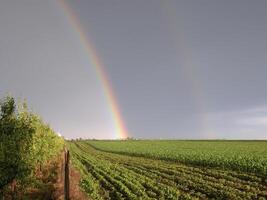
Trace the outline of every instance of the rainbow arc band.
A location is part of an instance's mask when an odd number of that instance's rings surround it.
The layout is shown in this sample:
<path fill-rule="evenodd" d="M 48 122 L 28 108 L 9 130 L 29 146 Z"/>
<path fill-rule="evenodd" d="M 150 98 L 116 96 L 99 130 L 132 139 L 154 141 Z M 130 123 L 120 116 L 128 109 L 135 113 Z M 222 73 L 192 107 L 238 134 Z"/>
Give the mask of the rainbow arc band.
<path fill-rule="evenodd" d="M 63 9 L 65 14 L 66 14 L 71 24 L 78 34 L 80 39 L 81 43 L 84 47 L 88 56 L 89 56 L 91 63 L 94 67 L 94 69 L 98 78 L 100 82 L 104 93 L 107 99 L 108 105 L 109 108 L 111 113 L 113 122 L 115 127 L 115 138 L 118 139 L 124 139 L 128 137 L 128 134 L 121 115 L 118 104 L 113 91 L 112 88 L 111 83 L 108 78 L 108 76 L 102 63 L 100 58 L 92 44 L 88 36 L 84 30 L 82 26 L 77 17 L 72 9 L 65 0 L 59 0 L 60 5 Z"/>

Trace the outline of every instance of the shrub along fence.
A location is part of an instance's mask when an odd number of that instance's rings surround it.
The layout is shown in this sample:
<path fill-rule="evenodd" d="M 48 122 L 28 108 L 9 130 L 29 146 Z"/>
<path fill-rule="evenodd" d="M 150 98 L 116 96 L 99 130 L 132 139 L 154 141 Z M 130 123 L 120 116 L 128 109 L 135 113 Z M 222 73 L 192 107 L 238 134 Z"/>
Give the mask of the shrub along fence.
<path fill-rule="evenodd" d="M 42 120 L 39 116 L 29 111 L 27 107 L 26 103 L 22 103 L 17 106 L 13 97 L 9 96 L 1 100 L 0 105 L 0 197 L 10 193 L 13 199 L 18 199 L 17 195 L 21 194 L 27 187 L 33 187 L 36 183 L 36 175 L 37 171 L 41 171 L 44 163 L 48 162 L 53 158 L 59 154 L 59 152 L 63 150 L 64 143 L 64 139 L 60 137 L 46 124 Z"/>

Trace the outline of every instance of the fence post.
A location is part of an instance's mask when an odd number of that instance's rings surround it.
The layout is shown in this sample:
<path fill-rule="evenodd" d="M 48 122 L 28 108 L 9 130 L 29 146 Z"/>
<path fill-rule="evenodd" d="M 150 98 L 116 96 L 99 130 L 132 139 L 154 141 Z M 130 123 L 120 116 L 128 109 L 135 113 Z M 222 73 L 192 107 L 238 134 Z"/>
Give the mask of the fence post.
<path fill-rule="evenodd" d="M 64 194 L 65 198 L 63 199 L 67 200 L 70 200 L 69 195 L 69 152 L 66 148 L 65 151 L 65 171 L 64 169 L 65 173 L 64 186 Z"/>

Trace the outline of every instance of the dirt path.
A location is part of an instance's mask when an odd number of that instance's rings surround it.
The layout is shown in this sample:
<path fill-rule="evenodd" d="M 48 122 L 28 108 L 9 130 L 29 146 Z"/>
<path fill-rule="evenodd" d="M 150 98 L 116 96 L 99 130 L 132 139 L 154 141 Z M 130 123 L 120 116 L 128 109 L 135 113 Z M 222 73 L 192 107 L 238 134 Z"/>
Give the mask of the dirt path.
<path fill-rule="evenodd" d="M 81 177 L 78 171 L 71 167 L 70 160 L 70 154 L 68 150 L 65 150 L 64 153 L 64 199 L 67 200 L 87 200 L 89 199 L 87 195 L 85 193 L 81 191 L 80 184 Z"/>

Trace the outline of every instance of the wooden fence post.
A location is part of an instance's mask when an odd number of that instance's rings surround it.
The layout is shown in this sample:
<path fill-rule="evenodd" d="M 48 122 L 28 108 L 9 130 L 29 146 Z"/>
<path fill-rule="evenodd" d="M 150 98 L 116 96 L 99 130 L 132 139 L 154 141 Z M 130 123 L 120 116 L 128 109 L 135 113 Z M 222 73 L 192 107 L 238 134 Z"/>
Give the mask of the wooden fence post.
<path fill-rule="evenodd" d="M 70 200 L 69 195 L 69 152 L 66 148 L 65 150 L 65 171 L 64 169 L 65 173 L 64 188 L 65 198 L 63 199 L 67 200 Z"/>

